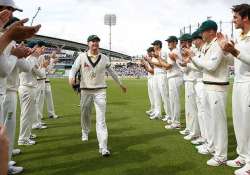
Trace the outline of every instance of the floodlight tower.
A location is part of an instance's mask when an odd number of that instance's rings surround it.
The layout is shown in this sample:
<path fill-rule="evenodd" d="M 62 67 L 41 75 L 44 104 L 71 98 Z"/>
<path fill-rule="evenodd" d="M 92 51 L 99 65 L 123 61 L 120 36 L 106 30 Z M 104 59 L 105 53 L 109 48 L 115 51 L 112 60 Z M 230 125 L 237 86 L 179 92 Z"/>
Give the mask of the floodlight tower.
<path fill-rule="evenodd" d="M 104 24 L 109 26 L 109 58 L 111 61 L 111 48 L 112 42 L 111 38 L 112 40 L 112 35 L 111 30 L 112 26 L 115 26 L 116 24 L 116 15 L 114 14 L 106 14 L 104 17 Z"/>
<path fill-rule="evenodd" d="M 41 7 L 38 7 L 38 8 L 35 14 L 32 18 L 31 25 L 32 26 L 34 21 L 41 9 Z"/>

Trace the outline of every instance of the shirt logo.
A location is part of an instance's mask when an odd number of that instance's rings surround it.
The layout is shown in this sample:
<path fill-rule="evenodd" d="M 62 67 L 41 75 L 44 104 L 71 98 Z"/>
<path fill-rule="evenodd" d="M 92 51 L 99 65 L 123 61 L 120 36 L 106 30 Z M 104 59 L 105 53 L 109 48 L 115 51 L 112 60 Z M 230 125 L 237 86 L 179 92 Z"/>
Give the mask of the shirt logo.
<path fill-rule="evenodd" d="M 213 57 L 212 60 L 213 61 L 217 60 L 217 57 Z"/>
<path fill-rule="evenodd" d="M 89 65 L 85 62 L 84 64 L 84 68 L 89 68 L 91 66 Z"/>

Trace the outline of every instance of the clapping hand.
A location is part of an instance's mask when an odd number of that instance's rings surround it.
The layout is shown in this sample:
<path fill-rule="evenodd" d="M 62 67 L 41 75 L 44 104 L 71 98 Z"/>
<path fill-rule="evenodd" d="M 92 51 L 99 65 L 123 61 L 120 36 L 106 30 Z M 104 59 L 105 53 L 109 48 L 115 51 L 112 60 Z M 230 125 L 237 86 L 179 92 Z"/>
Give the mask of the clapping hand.
<path fill-rule="evenodd" d="M 28 21 L 27 17 L 26 19 L 21 20 L 12 24 L 6 32 L 7 35 L 10 40 L 21 41 L 28 39 L 32 37 L 38 32 L 41 27 L 41 25 L 31 26 L 24 26 L 24 24 Z"/>
<path fill-rule="evenodd" d="M 11 12 L 8 10 L 2 10 L 4 11 L 0 12 L 0 27 L 4 27 L 5 24 L 9 21 L 11 16 Z"/>

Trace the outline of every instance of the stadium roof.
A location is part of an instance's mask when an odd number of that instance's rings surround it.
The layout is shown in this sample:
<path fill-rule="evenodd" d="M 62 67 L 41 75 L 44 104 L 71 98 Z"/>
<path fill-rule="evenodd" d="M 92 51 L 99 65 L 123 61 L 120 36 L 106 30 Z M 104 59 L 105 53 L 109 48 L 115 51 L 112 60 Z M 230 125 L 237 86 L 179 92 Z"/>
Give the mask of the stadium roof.
<path fill-rule="evenodd" d="M 67 50 L 78 51 L 84 51 L 86 50 L 88 46 L 85 44 L 80 43 L 72 41 L 56 38 L 51 37 L 47 36 L 39 35 L 35 35 L 31 40 L 40 40 L 44 41 L 49 44 L 47 45 L 50 47 L 62 47 L 63 45 L 63 49 Z M 111 52 L 109 50 L 100 48 L 101 52 L 106 55 L 110 55 L 108 54 L 110 53 L 111 57 L 119 58 L 129 60 L 131 60 L 131 56 L 124 54 L 118 52 L 112 51 Z"/>

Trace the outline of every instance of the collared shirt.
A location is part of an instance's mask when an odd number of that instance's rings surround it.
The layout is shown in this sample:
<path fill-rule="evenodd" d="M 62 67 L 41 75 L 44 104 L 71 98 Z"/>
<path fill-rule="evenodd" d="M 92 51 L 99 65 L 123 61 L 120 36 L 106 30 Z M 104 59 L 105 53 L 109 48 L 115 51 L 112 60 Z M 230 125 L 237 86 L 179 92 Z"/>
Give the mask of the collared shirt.
<path fill-rule="evenodd" d="M 210 43 L 206 43 L 204 46 L 202 50 L 203 54 L 201 59 L 195 57 L 192 59 L 193 63 L 199 67 L 203 68 L 203 81 L 205 82 L 218 83 L 224 84 L 222 83 L 228 83 L 229 79 L 229 62 L 227 58 L 225 56 L 217 41 L 217 38 L 214 38 Z M 227 90 L 226 86 L 214 85 L 209 85 L 208 84 L 207 89 L 218 91 L 225 91 Z"/>
<path fill-rule="evenodd" d="M 181 60 L 181 57 L 180 53 L 176 47 L 175 49 L 174 49 L 169 53 L 173 53 L 177 55 L 178 57 L 176 61 L 173 61 L 168 55 L 167 59 L 167 63 L 172 65 L 172 68 L 168 70 L 167 71 L 167 77 L 169 78 L 178 77 L 182 77 L 183 75 L 183 74 L 179 66 L 178 65 Z"/>
<path fill-rule="evenodd" d="M 234 63 L 235 75 L 234 82 L 250 82 L 250 30 L 248 33 L 244 34 L 242 33 L 237 41 L 235 45 L 235 48 L 240 51 L 240 53 L 237 58 L 238 59 L 233 58 L 233 57 L 230 53 L 231 59 L 234 59 Z"/>

